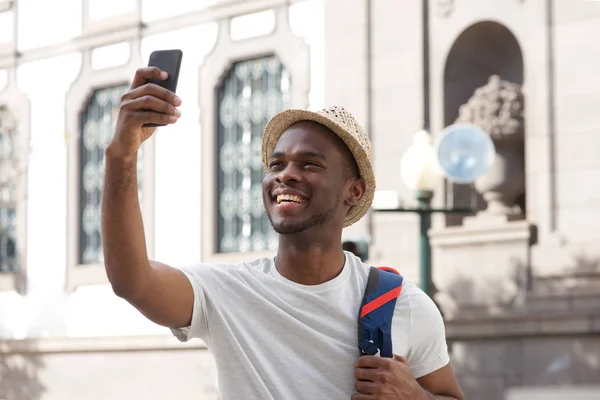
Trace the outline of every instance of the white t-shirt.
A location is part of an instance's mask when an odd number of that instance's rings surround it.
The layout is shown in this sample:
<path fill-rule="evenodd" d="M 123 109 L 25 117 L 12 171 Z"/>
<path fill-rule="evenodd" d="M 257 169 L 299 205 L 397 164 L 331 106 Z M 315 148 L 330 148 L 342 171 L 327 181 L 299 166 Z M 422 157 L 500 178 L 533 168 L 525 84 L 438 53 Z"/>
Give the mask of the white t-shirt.
<path fill-rule="evenodd" d="M 197 337 L 203 339 L 216 360 L 221 398 L 225 400 L 250 399 L 264 400 L 321 399 L 349 399 L 354 392 L 354 362 L 359 356 L 357 345 L 358 313 L 368 278 L 369 266 L 347 251 L 344 269 L 337 277 L 320 285 L 306 286 L 288 280 L 279 274 L 272 258 L 261 258 L 251 262 L 236 265 L 222 264 L 205 264 L 183 269 L 194 289 L 194 302 L 191 326 L 171 331 L 181 342 Z M 442 318 L 433 301 L 416 286 L 405 280 L 401 294 L 397 301 L 392 325 L 393 349 L 395 354 L 405 356 L 415 378 L 426 375 L 448 364 L 449 360 Z"/>

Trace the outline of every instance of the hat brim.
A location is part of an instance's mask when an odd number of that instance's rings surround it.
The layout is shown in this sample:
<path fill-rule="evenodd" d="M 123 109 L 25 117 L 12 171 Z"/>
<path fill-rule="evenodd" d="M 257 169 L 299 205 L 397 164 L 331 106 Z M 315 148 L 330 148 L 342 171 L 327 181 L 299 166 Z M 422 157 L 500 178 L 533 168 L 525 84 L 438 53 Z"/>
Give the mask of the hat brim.
<path fill-rule="evenodd" d="M 365 193 L 359 202 L 355 205 L 351 207 L 345 220 L 344 227 L 350 226 L 359 220 L 367 213 L 371 206 L 373 199 L 376 186 L 376 182 L 370 160 L 365 150 L 355 138 L 343 127 L 331 119 L 318 113 L 307 110 L 297 109 L 288 109 L 274 116 L 268 123 L 265 128 L 262 143 L 262 160 L 265 173 L 268 169 L 268 160 L 282 134 L 293 125 L 301 121 L 307 120 L 316 122 L 325 126 L 334 132 L 346 145 L 352 154 L 358 167 L 360 177 L 365 183 Z"/>

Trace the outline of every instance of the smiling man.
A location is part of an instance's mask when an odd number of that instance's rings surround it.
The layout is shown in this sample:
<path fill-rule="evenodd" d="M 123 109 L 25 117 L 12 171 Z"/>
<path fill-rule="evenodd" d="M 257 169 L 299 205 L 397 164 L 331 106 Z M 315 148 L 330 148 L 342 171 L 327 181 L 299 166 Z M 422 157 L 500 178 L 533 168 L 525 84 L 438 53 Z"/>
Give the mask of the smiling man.
<path fill-rule="evenodd" d="M 262 258 L 235 265 L 207 263 L 181 270 L 148 259 L 136 185 L 136 159 L 140 144 L 154 133 L 153 128 L 142 128 L 146 122 L 175 123 L 179 117 L 181 100 L 172 93 L 145 81 L 149 78 L 165 79 L 167 75 L 154 68 L 143 68 L 137 71 L 131 88 L 123 97 L 114 138 L 106 150 L 106 169 L 102 216 L 102 231 L 106 270 L 115 293 L 128 301 L 149 319 L 170 329 L 182 342 L 197 337 L 205 341 L 216 360 L 222 399 L 388 399 L 393 400 L 464 399 L 449 362 L 442 318 L 430 298 L 414 285 L 406 282 L 396 303 L 392 327 L 394 357 L 361 356 L 357 346 L 358 315 L 370 268 L 351 253 L 342 251 L 342 230 L 360 219 L 370 209 L 375 187 L 369 139 L 351 115 L 342 108 L 332 107 L 321 111 L 287 110 L 275 116 L 267 125 L 263 139 L 263 162 L 265 170 L 263 185 L 264 206 L 273 227 L 279 235 L 279 246 L 275 258 Z"/>

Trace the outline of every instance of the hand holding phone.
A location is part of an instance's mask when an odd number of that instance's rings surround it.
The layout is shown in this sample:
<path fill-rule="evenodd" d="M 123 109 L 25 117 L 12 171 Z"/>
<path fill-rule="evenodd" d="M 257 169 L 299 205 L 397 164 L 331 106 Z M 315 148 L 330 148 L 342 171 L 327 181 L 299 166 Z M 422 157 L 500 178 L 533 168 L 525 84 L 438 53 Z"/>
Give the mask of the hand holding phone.
<path fill-rule="evenodd" d="M 169 125 L 177 122 L 181 114 L 178 108 L 181 104 L 181 99 L 175 94 L 181 62 L 182 54 L 181 50 L 168 50 L 164 51 L 153 52 L 150 58 L 150 66 L 139 68 L 136 72 L 130 88 L 122 97 L 114 135 L 107 149 L 113 156 L 127 158 L 135 155 L 144 141 L 151 137 L 155 131 L 153 127 Z"/>
<path fill-rule="evenodd" d="M 152 83 L 162 87 L 176 94 L 176 91 L 183 54 L 181 50 L 177 49 L 173 49 L 171 50 L 161 50 L 153 51 L 150 56 L 149 59 L 148 67 L 156 67 L 168 74 L 168 78 L 165 80 L 151 78 L 147 80 L 148 83 Z M 153 123 L 149 123 L 142 125 L 145 127 L 151 127 L 164 126 L 167 124 Z"/>

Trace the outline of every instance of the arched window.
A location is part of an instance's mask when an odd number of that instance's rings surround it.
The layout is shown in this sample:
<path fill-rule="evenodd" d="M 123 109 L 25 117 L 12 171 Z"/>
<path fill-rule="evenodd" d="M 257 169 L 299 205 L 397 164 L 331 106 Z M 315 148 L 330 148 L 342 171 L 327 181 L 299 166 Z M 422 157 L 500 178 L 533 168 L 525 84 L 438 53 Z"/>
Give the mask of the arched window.
<path fill-rule="evenodd" d="M 83 111 L 81 119 L 81 139 L 79 145 L 79 194 L 80 198 L 78 211 L 79 219 L 79 265 L 103 264 L 103 253 L 101 243 L 100 220 L 101 195 L 103 187 L 103 182 L 105 163 L 104 152 L 113 135 L 118 114 L 121 96 L 128 89 L 128 85 L 118 85 L 95 90 L 92 94 L 90 99 Z M 138 159 L 138 194 L 142 203 L 143 155 L 143 148 L 140 148 Z"/>
<path fill-rule="evenodd" d="M 267 56 L 234 63 L 218 88 L 217 95 L 217 208 L 218 252 L 239 252 L 272 250 L 277 247 L 277 238 L 264 211 L 262 196 L 262 180 L 264 176 L 261 159 L 261 143 L 263 131 L 268 120 L 289 105 L 291 88 L 290 75 L 276 56 Z"/>
<path fill-rule="evenodd" d="M 16 229 L 16 180 L 19 174 L 18 167 L 15 163 L 15 158 L 14 139 L 16 135 L 16 124 L 14 119 L 6 107 L 0 107 L 0 274 L 17 272 L 16 243 L 17 238 Z"/>

